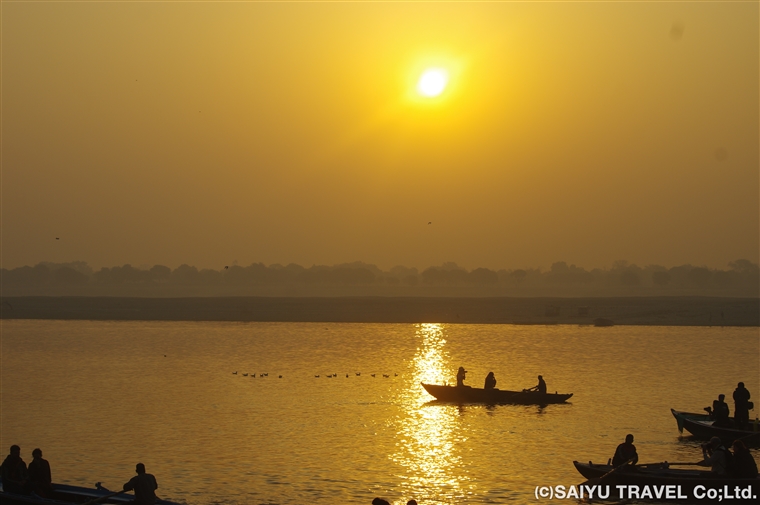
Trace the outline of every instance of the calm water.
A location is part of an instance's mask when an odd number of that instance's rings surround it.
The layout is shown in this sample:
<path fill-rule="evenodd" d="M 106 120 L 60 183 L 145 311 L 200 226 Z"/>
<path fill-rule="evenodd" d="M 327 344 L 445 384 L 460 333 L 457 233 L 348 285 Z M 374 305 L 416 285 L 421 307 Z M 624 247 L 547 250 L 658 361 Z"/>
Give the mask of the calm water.
<path fill-rule="evenodd" d="M 760 338 L 757 328 L 631 327 L 602 328 L 569 326 L 218 323 L 48 321 L 2 321 L 2 451 L 15 442 L 28 463 L 33 447 L 40 447 L 52 465 L 54 481 L 82 485 L 98 482 L 116 490 L 133 475 L 134 464 L 140 460 L 158 478 L 160 497 L 196 504 L 367 504 L 377 495 L 399 504 L 413 497 L 423 504 L 491 503 L 536 503 L 532 492 L 536 485 L 577 484 L 584 480 L 572 467 L 573 460 L 606 462 L 627 432 L 634 433 L 642 462 L 697 460 L 702 457 L 696 441 L 681 440 L 669 408 L 699 411 L 722 392 L 729 396 L 740 379 L 760 402 Z M 460 364 L 469 370 L 467 383 L 481 387 L 487 371 L 494 371 L 501 389 L 531 387 L 542 373 L 551 391 L 574 392 L 571 404 L 547 406 L 451 406 L 431 404 L 419 381 L 451 382 Z"/>

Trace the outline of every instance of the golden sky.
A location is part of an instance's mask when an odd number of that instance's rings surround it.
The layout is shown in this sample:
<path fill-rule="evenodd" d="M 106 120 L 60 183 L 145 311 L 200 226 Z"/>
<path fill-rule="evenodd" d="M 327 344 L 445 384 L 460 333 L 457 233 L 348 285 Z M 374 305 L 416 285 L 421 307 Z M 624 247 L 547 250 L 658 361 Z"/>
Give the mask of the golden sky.
<path fill-rule="evenodd" d="M 760 249 L 759 3 L 636 2 L 372 3 L 2 2 L 2 262 L 5 269 L 45 261 L 86 261 L 92 266 L 182 264 L 218 269 L 231 263 L 329 264 L 364 260 L 386 269 L 398 264 L 423 268 L 451 260 L 468 268 L 546 268 L 558 260 L 589 268 L 607 267 L 620 258 L 639 264 L 725 266 L 742 257 L 757 262 Z M 450 81 L 441 96 L 426 99 L 414 91 L 421 72 L 430 67 L 445 69 Z"/>

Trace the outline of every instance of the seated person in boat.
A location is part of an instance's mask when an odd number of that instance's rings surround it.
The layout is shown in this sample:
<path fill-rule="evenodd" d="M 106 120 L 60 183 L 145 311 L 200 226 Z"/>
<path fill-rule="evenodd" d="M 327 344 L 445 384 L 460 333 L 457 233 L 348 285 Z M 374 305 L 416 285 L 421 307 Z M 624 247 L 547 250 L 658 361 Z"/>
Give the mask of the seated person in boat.
<path fill-rule="evenodd" d="M 712 414 L 714 421 L 713 425 L 717 427 L 730 427 L 731 425 L 729 408 L 726 402 L 724 401 L 725 395 L 720 394 L 717 400 L 713 401 Z"/>
<path fill-rule="evenodd" d="M 30 494 L 31 490 L 27 467 L 20 455 L 20 448 L 17 444 L 10 447 L 10 452 L 3 462 L 1 470 L 3 489 L 6 492 L 21 494 Z"/>
<path fill-rule="evenodd" d="M 463 381 L 465 380 L 467 371 L 463 367 L 459 367 L 456 378 L 458 387 L 464 387 L 464 385 Z"/>
<path fill-rule="evenodd" d="M 618 445 L 612 460 L 612 466 L 616 467 L 625 463 L 632 459 L 631 464 L 635 465 L 638 461 L 637 449 L 633 443 L 635 437 L 631 434 L 626 435 L 625 442 Z"/>
<path fill-rule="evenodd" d="M 547 390 L 547 387 L 545 382 L 541 375 L 538 375 L 538 384 L 535 386 L 531 388 L 523 390 L 526 392 L 535 391 L 536 391 L 540 393 L 546 394 Z"/>
<path fill-rule="evenodd" d="M 156 498 L 155 491 L 158 487 L 155 477 L 151 474 L 147 474 L 144 464 L 139 463 L 135 466 L 137 475 L 128 482 L 124 484 L 123 489 L 125 491 L 134 490 L 135 496 L 134 505 L 154 505 Z"/>
<path fill-rule="evenodd" d="M 725 448 L 719 437 L 712 437 L 710 441 L 702 445 L 703 455 L 704 459 L 696 464 L 700 466 L 707 466 L 711 467 L 711 472 L 716 475 L 728 475 L 728 467 L 731 456 L 730 452 Z"/>
<path fill-rule="evenodd" d="M 496 380 L 493 372 L 489 372 L 489 373 L 485 379 L 484 389 L 488 390 L 490 389 L 494 389 L 496 385 Z"/>
<path fill-rule="evenodd" d="M 739 438 L 733 442 L 732 448 L 733 450 L 733 456 L 732 475 L 736 477 L 749 478 L 754 478 L 758 476 L 758 471 L 756 463 L 752 455 L 743 442 Z"/>
<path fill-rule="evenodd" d="M 41 449 L 37 448 L 32 451 L 33 460 L 30 463 L 28 469 L 29 478 L 31 483 L 32 489 L 34 493 L 41 497 L 46 498 L 52 497 L 53 493 L 51 473 L 49 462 L 42 458 L 42 453 Z"/>

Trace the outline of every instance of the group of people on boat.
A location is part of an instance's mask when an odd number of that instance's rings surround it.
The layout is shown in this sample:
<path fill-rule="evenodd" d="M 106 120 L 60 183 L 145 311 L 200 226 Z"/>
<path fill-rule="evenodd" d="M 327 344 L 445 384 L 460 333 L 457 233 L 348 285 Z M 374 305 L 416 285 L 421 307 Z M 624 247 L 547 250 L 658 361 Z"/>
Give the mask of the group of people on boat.
<path fill-rule="evenodd" d="M 534 391 L 545 394 L 547 391 L 547 386 L 542 376 L 538 374 L 538 384 L 531 388 L 521 390 L 524 392 L 529 392 Z M 493 372 L 489 372 L 485 378 L 484 387 L 485 390 L 490 390 L 495 389 L 497 381 Z M 464 382 L 467 372 L 464 367 L 459 366 L 456 377 L 457 387 L 465 387 Z"/>
<path fill-rule="evenodd" d="M 54 498 L 50 465 L 48 461 L 42 458 L 42 451 L 38 447 L 31 452 L 33 458 L 28 467 L 21 457 L 21 450 L 19 445 L 12 445 L 8 455 L 2 463 L 1 472 L 3 488 L 3 492 L 25 495 L 36 495 L 42 498 Z M 145 465 L 139 462 L 136 466 L 137 475 L 123 485 L 122 492 L 134 490 L 135 499 L 132 503 L 136 505 L 154 505 L 157 499 L 155 491 L 158 487 L 155 477 L 151 474 L 146 473 Z"/>
<path fill-rule="evenodd" d="M 734 402 L 734 417 L 732 422 L 728 405 L 725 401 L 725 394 L 719 394 L 718 399 L 713 401 L 712 407 L 706 407 L 705 409 L 713 420 L 713 426 L 745 430 L 749 428 L 749 412 L 754 406 L 750 400 L 751 396 L 743 382 L 739 382 L 732 395 Z"/>
<path fill-rule="evenodd" d="M 1 474 L 4 491 L 19 494 L 29 494 L 34 493 L 41 497 L 48 497 L 52 495 L 52 482 L 50 465 L 48 461 L 42 458 L 42 451 L 38 447 L 32 451 L 32 459 L 28 467 L 22 458 L 20 446 L 12 444 L 8 455 L 2 463 Z"/>
<path fill-rule="evenodd" d="M 713 437 L 710 441 L 702 444 L 703 459 L 695 464 L 699 466 L 710 467 L 712 475 L 746 478 L 754 478 L 758 476 L 758 470 L 755 460 L 746 446 L 741 439 L 734 440 L 730 451 L 725 446 L 719 437 Z M 611 461 L 612 467 L 618 467 L 622 465 L 636 465 L 638 461 L 637 449 L 633 443 L 635 437 L 631 434 L 627 434 L 624 442 L 618 445 Z"/>
<path fill-rule="evenodd" d="M 711 472 L 716 475 L 749 478 L 757 477 L 758 473 L 756 462 L 746 446 L 740 438 L 734 441 L 730 450 L 725 446 L 719 437 L 712 437 L 709 442 L 702 444 L 703 460 L 698 463 L 698 465 L 711 467 Z"/>

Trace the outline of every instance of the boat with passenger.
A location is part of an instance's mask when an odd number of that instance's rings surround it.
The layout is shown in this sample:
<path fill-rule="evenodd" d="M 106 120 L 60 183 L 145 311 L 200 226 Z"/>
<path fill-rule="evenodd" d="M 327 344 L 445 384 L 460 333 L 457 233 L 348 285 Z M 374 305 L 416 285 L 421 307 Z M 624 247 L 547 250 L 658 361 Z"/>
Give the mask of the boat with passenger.
<path fill-rule="evenodd" d="M 566 403 L 574 394 L 544 393 L 536 391 L 518 391 L 502 390 L 494 388 L 486 389 L 467 386 L 452 386 L 421 383 L 424 389 L 438 400 L 447 402 L 458 403 L 509 404 L 540 405 Z"/>
<path fill-rule="evenodd" d="M 629 499 L 689 501 L 696 501 L 704 503 L 736 502 L 751 503 L 760 493 L 760 477 L 746 478 L 720 476 L 704 470 L 671 468 L 672 464 L 665 462 L 646 465 L 628 465 L 617 467 L 607 464 L 582 463 L 573 461 L 575 468 L 581 475 L 589 480 L 587 485 L 606 486 L 611 492 L 608 498 L 625 500 Z M 635 489 L 636 496 L 629 495 Z"/>
<path fill-rule="evenodd" d="M 708 440 L 715 436 L 719 437 L 723 443 L 729 445 L 735 440 L 740 439 L 748 446 L 756 446 L 760 445 L 760 427 L 755 423 L 750 423 L 750 429 L 742 430 L 731 427 L 726 427 L 714 426 L 714 420 L 707 414 L 679 411 L 671 409 L 672 414 L 676 420 L 679 432 L 683 433 L 684 429 L 698 439 Z"/>
<path fill-rule="evenodd" d="M 72 504 L 87 505 L 105 504 L 110 505 L 126 505 L 134 500 L 135 496 L 131 492 L 111 491 L 97 484 L 95 488 L 90 488 L 64 484 L 58 484 L 52 483 L 53 492 L 47 497 L 42 497 L 35 494 L 21 494 L 13 493 L 0 489 L 0 501 L 4 505 L 68 505 Z M 179 505 L 178 503 L 166 500 L 158 499 L 154 505 Z"/>

